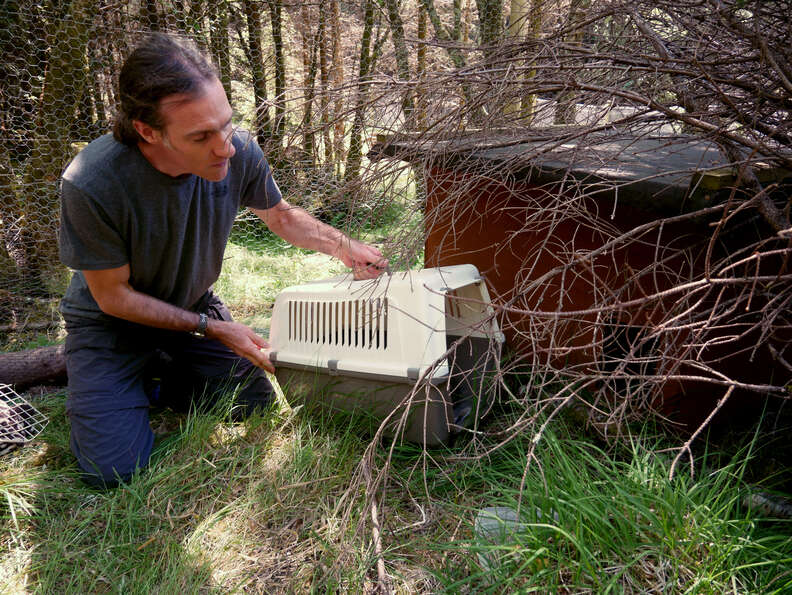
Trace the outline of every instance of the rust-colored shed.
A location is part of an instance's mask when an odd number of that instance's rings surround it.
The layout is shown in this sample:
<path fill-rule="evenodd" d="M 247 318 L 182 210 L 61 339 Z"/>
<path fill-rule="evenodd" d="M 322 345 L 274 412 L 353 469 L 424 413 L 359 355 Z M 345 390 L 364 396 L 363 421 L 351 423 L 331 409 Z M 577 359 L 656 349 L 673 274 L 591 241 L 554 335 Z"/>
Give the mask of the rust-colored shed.
<path fill-rule="evenodd" d="M 649 373 L 672 380 L 659 383 L 664 413 L 676 413 L 682 423 L 697 424 L 723 392 L 712 388 L 719 371 L 748 383 L 764 383 L 780 372 L 768 349 L 755 349 L 756 328 L 737 342 L 723 339 L 736 329 L 695 334 L 703 316 L 719 292 L 705 289 L 708 266 L 723 266 L 729 254 L 738 255 L 766 232 L 760 219 L 737 215 L 717 228 L 721 210 L 715 207 L 729 198 L 740 200 L 740 191 L 729 195 L 740 174 L 729 165 L 715 143 L 691 137 L 660 135 L 652 137 L 610 132 L 585 136 L 567 128 L 517 136 L 492 132 L 473 134 L 441 142 L 404 137 L 387 138 L 373 148 L 370 158 L 397 158 L 423 168 L 426 186 L 425 223 L 425 266 L 474 263 L 487 281 L 494 303 L 503 307 L 502 325 L 509 345 L 527 362 L 603 373 L 605 359 L 636 348 L 629 338 L 630 329 L 642 329 L 645 335 L 681 315 L 689 324 L 670 334 L 659 329 L 651 341 L 644 340 L 640 349 L 663 350 L 669 342 L 707 344 L 696 353 L 686 353 L 688 365 L 671 368 L 658 357 Z M 790 175 L 760 163 L 751 164 L 765 182 Z M 653 359 L 641 353 L 628 354 L 636 361 Z M 778 262 L 762 261 L 762 267 L 777 268 Z M 700 361 L 709 374 L 694 371 Z M 679 289 L 693 283 L 689 295 Z"/>

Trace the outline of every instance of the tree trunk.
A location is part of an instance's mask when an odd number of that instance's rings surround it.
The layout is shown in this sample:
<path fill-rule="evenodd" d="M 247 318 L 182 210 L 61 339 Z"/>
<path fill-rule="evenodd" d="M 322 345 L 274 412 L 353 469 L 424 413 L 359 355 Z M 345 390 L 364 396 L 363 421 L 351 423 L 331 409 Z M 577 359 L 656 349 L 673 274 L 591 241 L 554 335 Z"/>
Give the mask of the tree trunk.
<path fill-rule="evenodd" d="M 77 104 L 77 110 L 75 126 L 73 128 L 73 138 L 82 141 L 91 141 L 94 118 L 93 93 L 92 94 L 91 75 L 88 62 L 84 55 L 84 65 L 80 72 L 81 79 L 75 83 L 82 91 L 81 96 Z"/>
<path fill-rule="evenodd" d="M 35 149 L 27 165 L 24 188 L 37 189 L 37 195 L 26 195 L 23 204 L 24 227 L 21 234 L 21 241 L 25 251 L 25 267 L 21 272 L 25 277 L 26 288 L 32 295 L 47 295 L 47 271 L 59 263 L 56 240 L 59 217 L 58 181 L 63 168 L 70 158 L 70 131 L 75 119 L 75 108 L 85 90 L 78 85 L 85 82 L 84 71 L 85 55 L 94 8 L 94 0 L 74 0 L 67 18 L 61 21 L 52 38 L 54 42 L 46 72 L 39 109 L 38 136 L 35 141 Z"/>
<path fill-rule="evenodd" d="M 426 112 L 427 100 L 425 91 L 423 87 L 427 69 L 427 13 L 419 1 L 417 6 L 418 14 L 418 21 L 417 30 L 418 44 L 416 62 L 418 85 L 416 92 L 416 105 L 417 109 L 416 118 L 416 129 L 421 130 L 426 130 Z"/>
<path fill-rule="evenodd" d="M 345 170 L 344 184 L 348 185 L 358 178 L 362 159 L 362 133 L 364 125 L 364 111 L 367 97 L 366 82 L 371 66 L 371 44 L 374 25 L 374 11 L 373 0 L 364 0 L 364 8 L 363 23 L 364 27 L 361 39 L 359 62 L 357 97 L 352 128 L 350 134 L 350 141 Z"/>
<path fill-rule="evenodd" d="M 399 78 L 406 83 L 411 80 L 407 46 L 405 40 L 405 36 L 403 24 L 399 11 L 399 4 L 398 0 L 385 0 L 391 33 L 391 38 L 394 48 Z M 412 114 L 413 108 L 413 100 L 410 93 L 409 88 L 406 88 L 402 102 L 402 106 L 405 116 L 405 120 L 409 120 Z"/>
<path fill-rule="evenodd" d="M 461 69 L 465 67 L 466 63 L 464 56 L 460 50 L 452 46 L 449 42 L 453 41 L 453 33 L 446 30 L 443 26 L 438 15 L 434 4 L 434 0 L 420 0 L 427 14 L 435 32 L 435 36 L 441 41 L 446 42 L 446 51 L 457 69 Z M 476 103 L 474 95 L 472 90 L 468 84 L 462 82 L 461 86 L 462 92 L 466 102 L 472 106 Z M 467 110 L 469 118 L 474 121 L 482 119 L 482 110 L 478 107 Z M 463 19 L 463 28 L 464 26 L 464 17 Z"/>
<path fill-rule="evenodd" d="M 19 275 L 18 264 L 9 253 L 9 247 L 13 247 L 14 233 L 15 226 L 11 223 L 16 221 L 19 211 L 18 198 L 16 192 L 11 165 L 3 143 L 0 143 L 0 289 L 9 287 L 17 281 Z"/>
<path fill-rule="evenodd" d="M 0 383 L 4 384 L 13 385 L 16 390 L 23 390 L 30 387 L 43 384 L 60 386 L 65 385 L 67 378 L 64 345 L 56 345 L 26 351 L 5 353 L 0 353 Z"/>
<path fill-rule="evenodd" d="M 319 10 L 318 48 L 319 52 L 321 129 L 324 160 L 322 166 L 326 171 L 333 171 L 333 147 L 329 101 L 330 73 L 331 35 L 328 31 L 328 21 L 325 10 Z"/>
<path fill-rule="evenodd" d="M 211 53 L 218 68 L 220 73 L 220 79 L 229 101 L 232 102 L 232 94 L 230 68 L 229 35 L 229 22 L 228 7 L 226 2 L 210 2 L 212 12 L 211 17 L 212 26 L 210 32 Z"/>
<path fill-rule="evenodd" d="M 414 126 L 418 131 L 424 132 L 427 127 L 427 116 L 426 111 L 428 100 L 423 85 L 424 85 L 427 68 L 427 14 L 420 2 L 417 7 L 418 13 L 417 35 L 418 43 L 416 62 L 416 74 L 418 81 L 416 89 L 416 96 Z M 418 163 L 411 166 L 415 187 L 415 202 L 422 210 L 425 206 L 426 194 L 426 182 L 423 164 Z M 455 16 L 459 2 L 455 0 Z"/>
<path fill-rule="evenodd" d="M 452 41 L 452 34 L 447 31 L 443 26 L 437 13 L 433 0 L 421 0 L 423 7 L 427 14 L 435 32 L 435 36 L 441 41 L 446 42 Z M 465 59 L 461 52 L 457 49 L 448 44 L 445 49 L 457 69 L 462 69 L 465 65 Z"/>
<path fill-rule="evenodd" d="M 284 55 L 284 50 L 282 30 L 282 2 L 278 0 L 268 0 L 273 46 L 275 77 L 275 122 L 273 140 L 277 149 L 281 148 L 285 126 L 286 108 L 286 96 L 285 92 L 286 82 L 286 65 Z"/>
<path fill-rule="evenodd" d="M 502 35 L 503 13 L 502 0 L 476 0 L 477 9 L 479 14 L 480 32 L 479 44 L 484 47 L 485 54 L 491 55 L 495 47 L 500 40 Z"/>
<path fill-rule="evenodd" d="M 515 39 L 528 38 L 537 40 L 542 20 L 541 0 L 511 0 L 510 14 L 508 26 L 508 36 Z M 536 94 L 523 94 L 521 98 L 510 105 L 505 106 L 505 112 L 517 114 L 519 119 L 528 124 L 533 116 L 536 100 Z M 535 75 L 535 71 L 529 71 L 524 76 L 524 80 L 530 80 Z"/>
<path fill-rule="evenodd" d="M 331 0 L 331 10 L 332 50 L 333 86 L 337 89 L 333 115 L 334 125 L 333 151 L 337 168 L 337 175 L 341 174 L 341 166 L 344 160 L 345 152 L 344 142 L 345 128 L 344 106 L 343 95 L 340 91 L 344 84 L 344 67 L 342 51 L 341 18 L 339 0 Z"/>
<path fill-rule="evenodd" d="M 248 36 L 248 59 L 253 85 L 256 119 L 256 129 L 258 142 L 263 148 L 271 135 L 269 110 L 267 93 L 263 51 L 262 47 L 260 3 L 255 0 L 244 0 L 244 6 L 247 24 Z"/>
<path fill-rule="evenodd" d="M 92 65 L 90 78 L 91 88 L 93 95 L 93 102 L 96 112 L 96 119 L 102 126 L 106 126 L 108 123 L 104 101 L 101 92 L 101 86 L 98 81 L 102 73 L 98 71 Z"/>
<path fill-rule="evenodd" d="M 311 25 L 312 20 L 309 7 L 304 4 L 299 9 L 298 26 L 302 44 L 303 86 L 303 116 L 301 124 L 303 139 L 302 147 L 304 159 L 311 161 L 302 165 L 313 170 L 315 163 L 315 139 L 313 123 L 313 107 L 315 92 L 315 81 L 318 68 L 318 58 L 317 53 L 318 35 L 313 35 Z"/>
<path fill-rule="evenodd" d="M 585 18 L 586 9 L 588 8 L 589 0 L 572 0 L 569 11 L 568 21 L 572 32 L 567 37 L 565 41 L 568 46 L 574 46 L 580 44 L 584 38 L 584 33 L 583 22 Z M 577 96 L 572 92 L 560 92 L 556 99 L 556 104 L 554 120 L 554 124 L 563 125 L 574 125 L 576 121 L 576 106 Z M 579 67 L 571 64 L 566 66 L 573 71 Z M 569 54 L 569 50 L 561 53 L 561 59 L 564 59 L 564 54 Z"/>

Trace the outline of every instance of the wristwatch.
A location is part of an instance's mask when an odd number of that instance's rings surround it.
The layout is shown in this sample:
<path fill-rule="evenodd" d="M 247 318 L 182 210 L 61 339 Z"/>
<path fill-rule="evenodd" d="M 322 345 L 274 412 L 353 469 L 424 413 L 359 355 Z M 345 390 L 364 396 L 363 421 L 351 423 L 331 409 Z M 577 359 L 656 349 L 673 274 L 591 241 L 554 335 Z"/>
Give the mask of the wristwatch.
<path fill-rule="evenodd" d="M 208 322 L 208 318 L 206 313 L 201 312 L 199 315 L 199 321 L 197 326 L 191 334 L 202 337 L 206 337 L 206 334 Z"/>

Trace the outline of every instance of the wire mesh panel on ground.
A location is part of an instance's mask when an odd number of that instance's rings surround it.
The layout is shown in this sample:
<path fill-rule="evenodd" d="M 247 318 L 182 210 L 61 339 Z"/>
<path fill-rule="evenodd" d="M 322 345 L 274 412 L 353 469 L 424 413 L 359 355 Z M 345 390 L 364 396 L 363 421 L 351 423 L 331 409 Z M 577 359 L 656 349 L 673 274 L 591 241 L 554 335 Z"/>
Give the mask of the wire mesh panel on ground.
<path fill-rule="evenodd" d="M 47 418 L 13 390 L 9 385 L 0 384 L 0 455 L 5 454 L 22 445 L 32 440 L 43 430 L 47 423 Z"/>

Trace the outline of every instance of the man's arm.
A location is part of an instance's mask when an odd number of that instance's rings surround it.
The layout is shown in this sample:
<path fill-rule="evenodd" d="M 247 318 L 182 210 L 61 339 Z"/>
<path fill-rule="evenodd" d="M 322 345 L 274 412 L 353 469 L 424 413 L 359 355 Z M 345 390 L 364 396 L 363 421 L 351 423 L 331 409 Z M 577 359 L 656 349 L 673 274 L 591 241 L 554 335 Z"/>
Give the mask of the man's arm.
<path fill-rule="evenodd" d="M 130 271 L 128 264 L 117 268 L 101 270 L 86 270 L 82 271 L 92 295 L 100 308 L 105 314 L 140 324 L 175 331 L 191 332 L 198 327 L 199 315 L 135 290 L 129 283 Z M 206 331 L 206 336 L 220 341 L 238 355 L 247 359 L 257 366 L 274 373 L 274 368 L 268 358 L 269 344 L 251 329 L 240 323 L 209 319 Z"/>
<path fill-rule="evenodd" d="M 251 209 L 268 227 L 271 231 L 295 246 L 321 252 L 337 258 L 352 270 L 356 279 L 370 279 L 378 277 L 387 265 L 387 261 L 377 248 L 350 238 L 337 229 L 321 222 L 302 209 L 291 206 L 286 200 L 282 200 L 270 209 Z"/>

